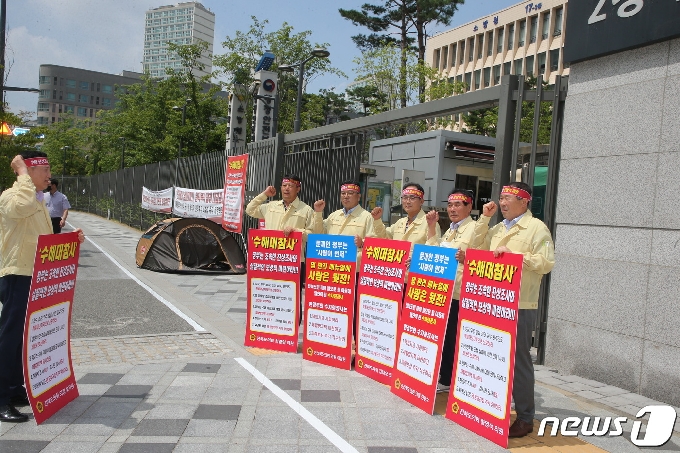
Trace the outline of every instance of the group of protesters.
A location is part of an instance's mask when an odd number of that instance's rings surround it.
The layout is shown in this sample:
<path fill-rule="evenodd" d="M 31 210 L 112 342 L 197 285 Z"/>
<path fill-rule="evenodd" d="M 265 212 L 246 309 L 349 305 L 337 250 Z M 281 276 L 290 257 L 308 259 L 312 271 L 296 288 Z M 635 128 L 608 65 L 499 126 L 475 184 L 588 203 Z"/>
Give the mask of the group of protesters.
<path fill-rule="evenodd" d="M 483 205 L 481 217 L 475 222 L 471 217 L 474 195 L 470 190 L 454 188 L 448 197 L 447 208 L 450 226 L 443 234 L 439 225 L 439 212 L 432 210 L 426 214 L 422 208 L 425 202 L 423 186 L 413 183 L 407 184 L 402 188 L 401 203 L 406 215 L 387 228 L 382 221 L 383 209 L 377 206 L 370 213 L 360 205 L 361 189 L 357 181 L 345 181 L 338 187 L 342 208 L 322 219 L 326 201 L 319 199 L 310 207 L 298 198 L 303 185 L 300 176 L 288 175 L 282 179 L 281 192 L 282 200 L 267 202 L 268 198 L 276 196 L 277 190 L 271 185 L 247 205 L 246 214 L 264 220 L 266 229 L 281 230 L 287 235 L 294 231 L 302 232 L 304 238 L 309 234 L 322 234 L 352 236 L 357 247 L 357 270 L 360 269 L 362 249 L 365 238 L 370 237 L 384 238 L 457 249 L 456 258 L 458 262 L 451 306 L 442 352 L 440 373 L 437 387 L 439 392 L 448 392 L 451 384 L 456 342 L 461 281 L 466 249 L 491 250 L 497 258 L 504 253 L 515 253 L 523 255 L 523 265 L 520 293 L 513 389 L 512 393 L 517 417 L 509 430 L 509 437 L 522 437 L 532 432 L 535 412 L 534 391 L 534 369 L 530 351 L 537 310 L 541 277 L 550 272 L 554 265 L 554 244 L 549 230 L 542 221 L 532 216 L 530 209 L 532 188 L 523 182 L 512 182 L 502 188 L 498 202 L 491 201 Z M 499 207 L 503 220 L 490 228 L 489 223 Z M 301 274 L 305 276 L 303 260 Z"/>

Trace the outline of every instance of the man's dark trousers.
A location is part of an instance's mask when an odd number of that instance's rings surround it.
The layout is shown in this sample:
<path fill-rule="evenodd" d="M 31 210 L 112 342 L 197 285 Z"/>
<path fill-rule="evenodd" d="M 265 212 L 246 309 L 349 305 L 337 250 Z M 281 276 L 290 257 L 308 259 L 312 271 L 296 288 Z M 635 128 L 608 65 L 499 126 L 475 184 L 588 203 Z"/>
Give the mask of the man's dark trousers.
<path fill-rule="evenodd" d="M 0 278 L 0 301 L 2 301 L 2 311 L 0 315 L 0 355 L 2 366 L 0 366 L 0 406 L 8 404 L 12 397 L 20 395 L 24 391 L 22 387 L 24 383 L 22 365 L 22 352 L 24 325 L 27 308 L 31 277 L 18 275 L 7 275 Z"/>
<path fill-rule="evenodd" d="M 54 234 L 57 234 L 61 233 L 61 217 L 52 217 L 51 220 Z"/>

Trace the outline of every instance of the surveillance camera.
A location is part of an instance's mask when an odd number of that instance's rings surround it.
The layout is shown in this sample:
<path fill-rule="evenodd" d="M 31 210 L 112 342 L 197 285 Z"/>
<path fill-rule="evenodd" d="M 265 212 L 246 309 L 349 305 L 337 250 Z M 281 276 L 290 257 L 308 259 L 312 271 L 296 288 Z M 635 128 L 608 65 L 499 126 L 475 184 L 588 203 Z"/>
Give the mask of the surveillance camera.
<path fill-rule="evenodd" d="M 251 84 L 249 88 L 250 92 L 252 92 L 254 93 L 259 87 L 261 83 L 261 81 L 259 80 L 254 80 Z"/>

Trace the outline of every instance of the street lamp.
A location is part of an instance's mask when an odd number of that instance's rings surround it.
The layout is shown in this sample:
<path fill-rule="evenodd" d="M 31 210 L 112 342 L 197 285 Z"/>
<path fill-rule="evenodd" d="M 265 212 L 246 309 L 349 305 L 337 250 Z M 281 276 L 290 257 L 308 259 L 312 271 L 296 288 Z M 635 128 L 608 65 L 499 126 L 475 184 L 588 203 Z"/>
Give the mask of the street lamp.
<path fill-rule="evenodd" d="M 310 56 L 298 63 L 290 65 L 283 64 L 279 65 L 278 69 L 284 72 L 293 72 L 296 67 L 299 69 L 298 74 L 298 89 L 296 111 L 296 115 L 294 125 L 294 132 L 300 132 L 300 121 L 302 101 L 303 80 L 304 74 L 304 67 L 307 62 L 314 58 L 325 58 L 329 57 L 330 53 L 329 51 L 323 48 L 314 48 L 312 51 Z"/>
<path fill-rule="evenodd" d="M 182 113 L 181 121 L 182 129 L 183 134 L 183 129 L 185 125 L 186 115 L 186 108 L 189 102 L 191 102 L 191 98 L 187 98 L 184 104 L 181 108 L 178 106 L 171 107 L 175 111 L 181 111 Z M 182 138 L 181 133 L 179 139 L 179 144 L 177 160 L 175 174 L 175 178 L 174 185 L 176 188 L 177 184 L 179 162 L 180 157 L 181 159 L 182 147 Z"/>
<path fill-rule="evenodd" d="M 68 146 L 64 146 L 60 149 L 62 150 L 62 181 L 63 181 L 65 173 L 66 161 L 66 151 L 70 149 L 70 147 Z"/>
<path fill-rule="evenodd" d="M 125 137 L 119 137 L 119 141 L 120 140 L 122 145 L 121 156 L 121 169 L 124 169 L 125 167 Z"/>

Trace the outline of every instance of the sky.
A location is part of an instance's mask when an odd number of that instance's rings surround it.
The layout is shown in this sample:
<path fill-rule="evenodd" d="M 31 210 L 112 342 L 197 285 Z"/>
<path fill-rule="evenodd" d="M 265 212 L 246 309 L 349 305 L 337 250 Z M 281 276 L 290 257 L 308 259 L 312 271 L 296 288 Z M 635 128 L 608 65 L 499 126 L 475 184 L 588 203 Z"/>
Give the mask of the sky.
<path fill-rule="evenodd" d="M 167 0 L 7 0 L 7 38 L 6 59 L 9 72 L 7 86 L 38 88 L 39 65 L 44 64 L 60 65 L 116 74 L 124 70 L 141 72 L 146 10 L 171 3 Z M 363 3 L 381 4 L 380 0 L 255 0 L 236 2 L 232 0 L 202 0 L 202 4 L 216 14 L 214 55 L 224 54 L 222 43 L 226 36 L 233 36 L 237 30 L 245 32 L 252 22 L 250 16 L 269 21 L 269 31 L 279 29 L 284 21 L 293 26 L 295 32 L 310 30 L 312 43 L 327 43 L 332 65 L 341 69 L 348 75 L 348 79 L 332 76 L 324 76 L 311 81 L 306 89 L 310 92 L 332 88 L 341 93 L 353 79 L 353 59 L 360 54 L 351 40 L 352 35 L 368 32 L 362 27 L 357 27 L 339 15 L 338 8 L 358 10 Z M 431 25 L 427 34 L 432 35 L 472 21 L 517 3 L 515 0 L 467 0 L 456 13 L 450 26 Z M 36 93 L 7 92 L 6 98 L 12 112 L 17 113 L 21 110 L 36 111 L 38 98 Z"/>

